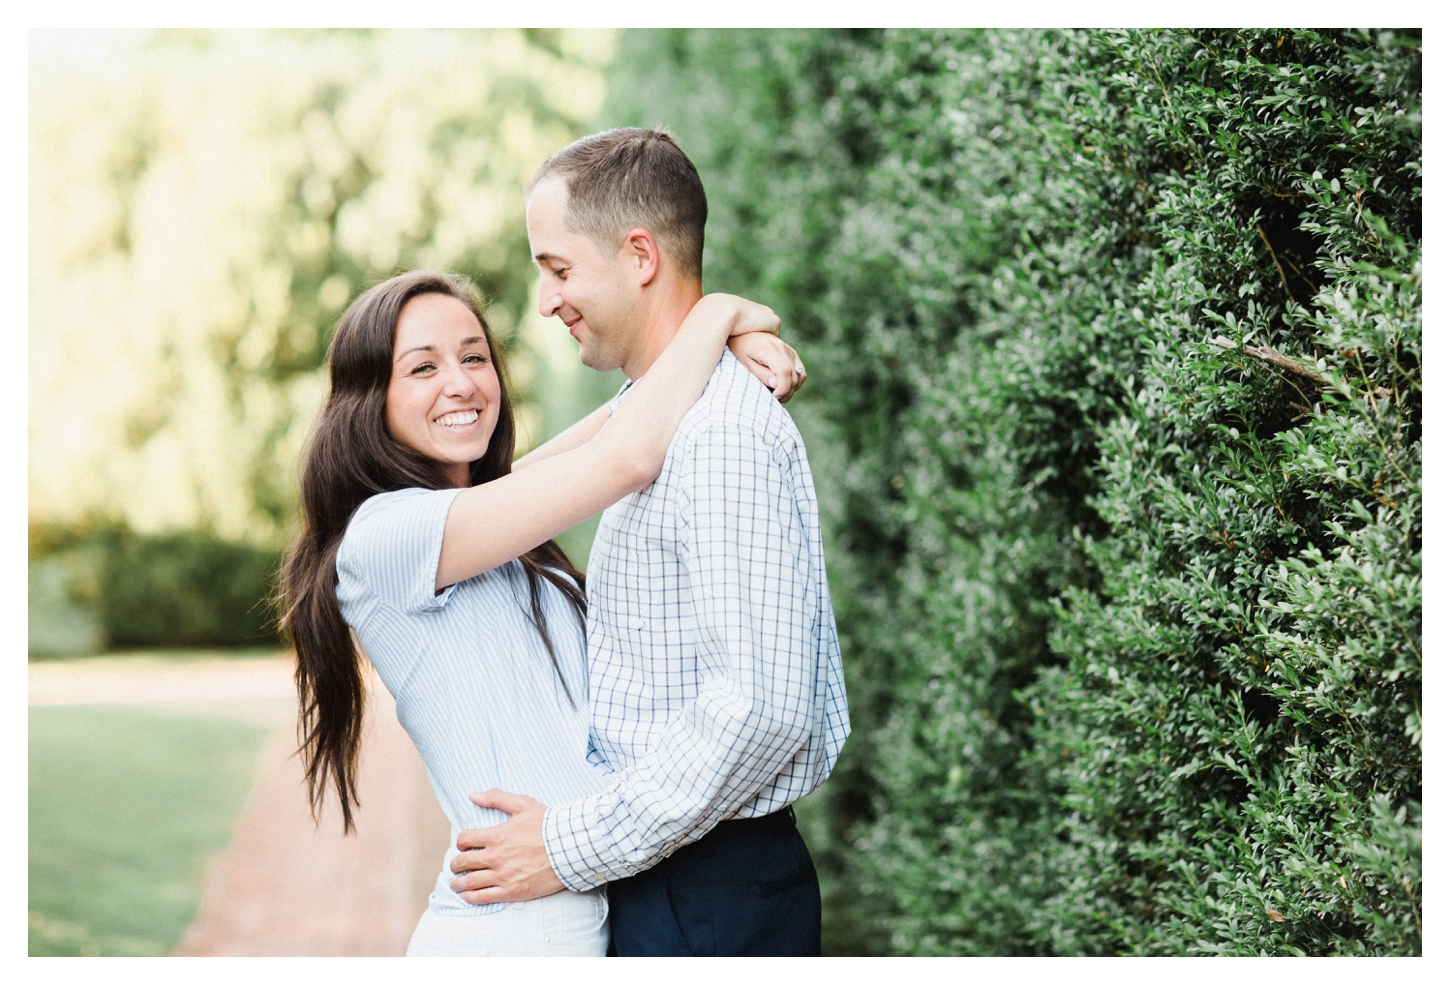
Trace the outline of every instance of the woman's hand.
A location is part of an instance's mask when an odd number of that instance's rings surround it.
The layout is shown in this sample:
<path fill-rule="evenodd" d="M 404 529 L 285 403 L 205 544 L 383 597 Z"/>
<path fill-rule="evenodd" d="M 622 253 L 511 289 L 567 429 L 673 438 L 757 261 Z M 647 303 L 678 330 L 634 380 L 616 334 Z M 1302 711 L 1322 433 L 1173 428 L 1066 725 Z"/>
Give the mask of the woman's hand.
<path fill-rule="evenodd" d="M 761 329 L 746 334 L 733 336 L 728 344 L 735 357 L 770 389 L 781 403 L 786 403 L 802 385 L 806 377 L 806 371 L 796 351 L 767 330 Z"/>
<path fill-rule="evenodd" d="M 722 324 L 729 326 L 728 345 L 738 360 L 763 382 L 783 404 L 787 402 L 805 380 L 805 369 L 794 349 L 778 339 L 780 320 L 772 309 L 735 295 L 716 293 L 702 297 L 690 314 L 703 325 Z"/>

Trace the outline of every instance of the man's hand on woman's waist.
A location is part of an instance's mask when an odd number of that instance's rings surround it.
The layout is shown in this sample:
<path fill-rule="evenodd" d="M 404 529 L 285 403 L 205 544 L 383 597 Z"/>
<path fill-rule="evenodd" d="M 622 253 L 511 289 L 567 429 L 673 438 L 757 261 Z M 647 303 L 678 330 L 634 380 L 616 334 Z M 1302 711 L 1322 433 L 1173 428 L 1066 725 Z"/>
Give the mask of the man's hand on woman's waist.
<path fill-rule="evenodd" d="M 498 825 L 462 831 L 457 842 L 459 852 L 449 865 L 456 876 L 449 885 L 467 902 L 477 904 L 524 901 L 550 895 L 565 888 L 550 865 L 543 838 L 543 822 L 546 806 L 526 796 L 494 789 L 470 797 L 479 807 L 498 809 L 510 815 L 510 820 Z"/>

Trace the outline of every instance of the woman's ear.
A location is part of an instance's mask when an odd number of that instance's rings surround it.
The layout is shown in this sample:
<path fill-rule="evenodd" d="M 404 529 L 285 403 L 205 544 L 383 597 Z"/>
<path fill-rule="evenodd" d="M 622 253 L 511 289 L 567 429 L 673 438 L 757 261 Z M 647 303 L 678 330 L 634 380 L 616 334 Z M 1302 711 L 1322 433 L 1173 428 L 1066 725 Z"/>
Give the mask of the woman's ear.
<path fill-rule="evenodd" d="M 659 270 L 661 256 L 659 248 L 651 232 L 643 228 L 635 228 L 626 234 L 621 252 L 639 286 L 643 287 L 652 282 Z"/>

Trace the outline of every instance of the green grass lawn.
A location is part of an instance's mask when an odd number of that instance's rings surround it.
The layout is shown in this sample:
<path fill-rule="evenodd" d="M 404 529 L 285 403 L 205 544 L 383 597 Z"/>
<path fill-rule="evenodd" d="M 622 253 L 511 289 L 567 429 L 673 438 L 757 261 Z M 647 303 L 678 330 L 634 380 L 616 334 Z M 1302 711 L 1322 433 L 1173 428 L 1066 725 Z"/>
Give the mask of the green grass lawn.
<path fill-rule="evenodd" d="M 33 706 L 29 708 L 29 954 L 34 955 L 165 955 L 175 946 L 195 914 L 208 857 L 224 848 L 250 785 L 265 729 L 251 724 L 112 706 Z"/>

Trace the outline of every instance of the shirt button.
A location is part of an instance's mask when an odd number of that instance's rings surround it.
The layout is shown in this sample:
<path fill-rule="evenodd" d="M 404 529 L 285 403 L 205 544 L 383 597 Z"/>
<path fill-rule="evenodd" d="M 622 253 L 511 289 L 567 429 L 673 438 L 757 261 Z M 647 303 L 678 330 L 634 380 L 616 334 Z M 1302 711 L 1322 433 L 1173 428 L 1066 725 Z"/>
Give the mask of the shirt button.
<path fill-rule="evenodd" d="M 645 617 L 639 616 L 634 619 L 631 624 L 631 628 L 637 631 L 642 631 L 645 629 L 647 621 Z"/>

